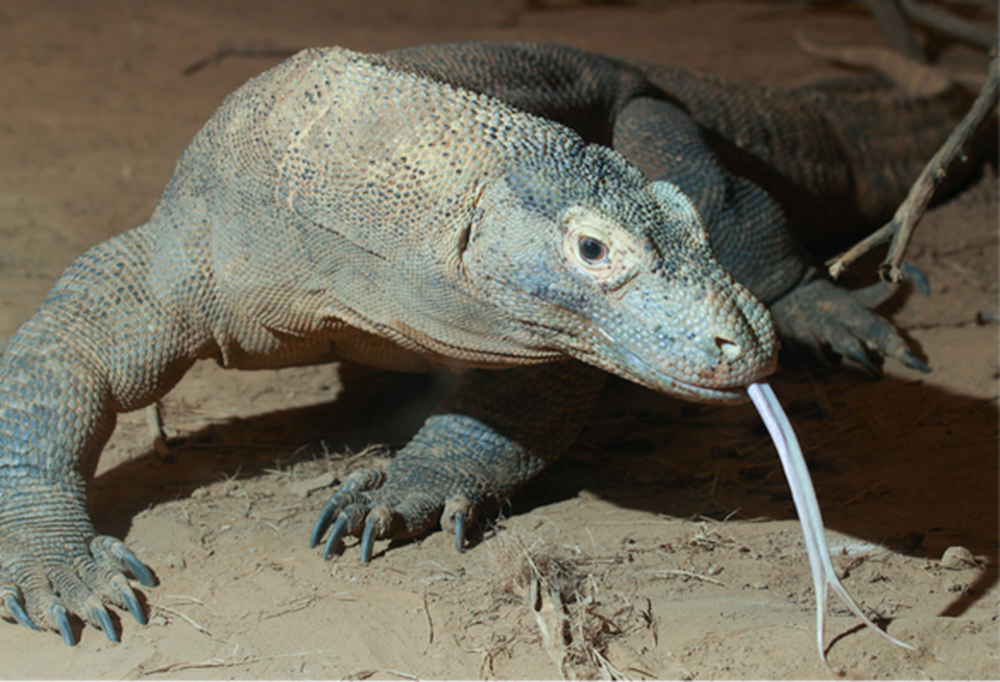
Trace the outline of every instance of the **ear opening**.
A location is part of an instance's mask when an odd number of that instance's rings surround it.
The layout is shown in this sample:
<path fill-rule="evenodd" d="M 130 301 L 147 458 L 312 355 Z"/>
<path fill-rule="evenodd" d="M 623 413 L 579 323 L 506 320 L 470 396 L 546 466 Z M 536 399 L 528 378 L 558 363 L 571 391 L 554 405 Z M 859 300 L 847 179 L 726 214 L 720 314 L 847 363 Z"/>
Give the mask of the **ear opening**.
<path fill-rule="evenodd" d="M 463 259 L 465 251 L 468 247 L 471 231 L 471 222 L 468 222 L 461 230 L 458 236 L 458 239 L 456 247 L 457 254 L 459 259 Z"/>

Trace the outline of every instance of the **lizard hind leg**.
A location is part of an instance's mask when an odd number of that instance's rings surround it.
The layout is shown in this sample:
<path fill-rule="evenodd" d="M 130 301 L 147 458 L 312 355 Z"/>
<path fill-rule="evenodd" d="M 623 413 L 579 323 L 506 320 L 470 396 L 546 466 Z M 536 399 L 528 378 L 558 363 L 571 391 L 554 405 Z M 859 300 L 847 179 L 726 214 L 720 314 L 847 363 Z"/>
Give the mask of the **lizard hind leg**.
<path fill-rule="evenodd" d="M 424 534 L 439 523 L 454 534 L 456 550 L 463 550 L 466 529 L 507 500 L 518 488 L 560 456 L 575 439 L 593 408 L 604 382 L 604 372 L 575 362 L 559 362 L 502 371 L 470 371 L 464 376 L 454 397 L 445 404 L 442 414 L 430 417 L 410 442 L 399 452 L 384 472 L 366 468 L 347 476 L 322 509 L 309 543 L 315 548 L 329 530 L 323 558 L 333 555 L 346 535 L 359 536 L 362 563 L 372 559 L 375 539 L 404 539 Z"/>

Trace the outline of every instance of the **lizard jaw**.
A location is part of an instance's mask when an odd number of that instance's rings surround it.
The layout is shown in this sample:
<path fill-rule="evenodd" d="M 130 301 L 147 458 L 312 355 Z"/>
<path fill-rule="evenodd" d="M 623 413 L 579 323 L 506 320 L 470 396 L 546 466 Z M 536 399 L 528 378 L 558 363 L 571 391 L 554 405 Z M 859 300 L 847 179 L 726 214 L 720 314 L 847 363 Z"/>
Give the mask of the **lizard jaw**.
<path fill-rule="evenodd" d="M 749 374 L 745 384 L 731 387 L 708 386 L 681 380 L 653 366 L 634 353 L 619 344 L 615 344 L 624 362 L 619 366 L 606 366 L 602 368 L 653 390 L 687 400 L 698 402 L 720 404 L 736 404 L 746 402 L 748 398 L 746 387 L 772 373 L 776 367 L 776 358 L 770 363 Z M 606 338 L 613 339 L 605 330 L 600 330 Z"/>
<path fill-rule="evenodd" d="M 727 389 L 711 388 L 688 383 L 675 379 L 670 379 L 681 390 L 677 392 L 678 396 L 700 402 L 707 402 L 719 404 L 734 404 L 746 402 L 748 398 L 744 387 Z"/>

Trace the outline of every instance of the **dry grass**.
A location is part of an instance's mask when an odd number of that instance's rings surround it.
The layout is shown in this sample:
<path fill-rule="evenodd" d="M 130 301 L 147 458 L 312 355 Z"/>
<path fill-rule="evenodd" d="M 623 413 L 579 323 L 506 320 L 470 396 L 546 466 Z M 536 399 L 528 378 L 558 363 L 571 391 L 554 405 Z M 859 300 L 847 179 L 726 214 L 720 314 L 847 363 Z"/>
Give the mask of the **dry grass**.
<path fill-rule="evenodd" d="M 643 628 L 652 630 L 655 639 L 655 622 L 647 606 L 640 608 L 622 597 L 621 591 L 611 591 L 606 570 L 592 570 L 596 563 L 607 564 L 608 558 L 598 559 L 553 547 L 538 536 L 532 537 L 519 530 L 502 530 L 485 545 L 495 571 L 484 588 L 491 600 L 486 610 L 497 616 L 505 616 L 512 626 L 511 636 L 493 640 L 483 653 L 491 660 L 505 653 L 516 640 L 539 642 L 545 650 L 562 679 L 631 679 L 609 659 L 608 646 L 611 641 Z M 469 588 L 483 589 L 481 584 Z"/>

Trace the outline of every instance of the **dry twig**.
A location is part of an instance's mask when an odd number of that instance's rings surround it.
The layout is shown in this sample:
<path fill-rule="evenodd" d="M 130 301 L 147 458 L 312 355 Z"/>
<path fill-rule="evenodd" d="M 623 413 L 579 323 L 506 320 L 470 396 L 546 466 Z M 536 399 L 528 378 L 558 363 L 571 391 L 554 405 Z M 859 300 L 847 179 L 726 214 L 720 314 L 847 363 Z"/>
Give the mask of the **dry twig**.
<path fill-rule="evenodd" d="M 879 268 L 880 277 L 885 281 L 900 282 L 904 278 L 901 269 L 902 261 L 911 240 L 913 231 L 922 216 L 934 192 L 946 175 L 948 167 L 958 158 L 964 155 L 963 148 L 977 131 L 996 104 L 998 91 L 997 55 L 994 49 L 990 62 L 988 78 L 969 112 L 926 166 L 911 188 L 909 194 L 890 222 L 857 244 L 845 253 L 828 262 L 830 275 L 835 279 L 855 260 L 881 243 L 892 240 L 888 254 Z"/>
<path fill-rule="evenodd" d="M 928 3 L 918 2 L 914 0 L 901 0 L 902 7 L 907 16 L 916 22 L 924 25 L 943 34 L 966 42 L 984 47 L 989 47 L 997 43 L 997 36 L 996 27 L 969 21 L 932 5 Z"/>
<path fill-rule="evenodd" d="M 926 55 L 907 24 L 900 0 L 869 0 L 868 4 L 871 11 L 878 23 L 890 47 L 900 53 L 921 63 L 925 63 L 927 59 Z"/>
<path fill-rule="evenodd" d="M 870 68 L 884 75 L 910 96 L 919 97 L 933 96 L 946 90 L 954 84 L 950 74 L 938 67 L 921 63 L 892 49 L 878 46 L 832 46 L 820 45 L 812 41 L 799 31 L 794 36 L 798 44 L 806 53 L 824 60 L 853 67 Z"/>

